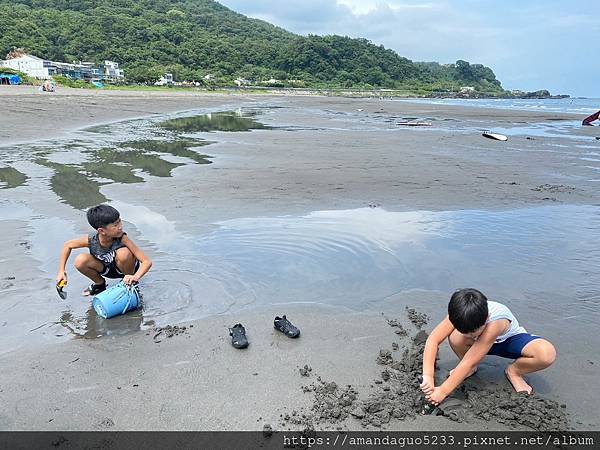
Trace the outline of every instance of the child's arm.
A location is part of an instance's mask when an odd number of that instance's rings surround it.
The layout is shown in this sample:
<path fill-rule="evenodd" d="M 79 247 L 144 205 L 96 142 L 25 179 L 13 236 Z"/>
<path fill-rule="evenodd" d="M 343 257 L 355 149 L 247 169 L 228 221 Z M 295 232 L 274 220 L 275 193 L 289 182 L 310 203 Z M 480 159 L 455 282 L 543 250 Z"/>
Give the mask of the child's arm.
<path fill-rule="evenodd" d="M 428 394 L 433 391 L 435 384 L 434 378 L 435 368 L 435 362 L 439 346 L 455 329 L 447 315 L 434 329 L 427 339 L 423 354 L 423 381 L 420 387 L 424 393 Z"/>
<path fill-rule="evenodd" d="M 81 248 L 88 247 L 88 239 L 87 235 L 82 237 L 67 241 L 63 245 L 59 259 L 59 267 L 56 279 L 57 284 L 62 280 L 67 281 L 66 268 L 66 264 L 72 250 L 77 248 Z"/>
<path fill-rule="evenodd" d="M 470 348 L 449 377 L 437 388 L 435 388 L 433 393 L 428 396 L 428 400 L 437 405 L 453 392 L 467 377 L 470 372 L 477 367 L 481 360 L 485 357 L 495 341 L 495 339 L 505 331 L 506 325 L 504 320 L 496 320 L 487 324 L 484 330 Z"/>
<path fill-rule="evenodd" d="M 129 285 L 134 282 L 138 282 L 150 269 L 152 265 L 152 262 L 139 247 L 136 246 L 133 242 L 127 235 L 123 235 L 121 241 L 131 252 L 136 259 L 140 262 L 140 266 L 136 272 L 132 275 L 126 275 L 123 279 L 124 283 Z"/>

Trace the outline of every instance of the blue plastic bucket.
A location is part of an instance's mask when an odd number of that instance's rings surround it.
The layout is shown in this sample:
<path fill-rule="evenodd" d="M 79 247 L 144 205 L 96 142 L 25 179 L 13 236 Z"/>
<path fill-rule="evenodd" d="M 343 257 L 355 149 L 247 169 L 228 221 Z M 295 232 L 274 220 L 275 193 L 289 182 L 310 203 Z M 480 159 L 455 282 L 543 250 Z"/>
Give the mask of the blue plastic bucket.
<path fill-rule="evenodd" d="M 97 314 L 106 319 L 111 318 L 115 316 L 124 314 L 129 311 L 137 309 L 139 304 L 139 293 L 135 285 L 127 286 L 122 281 L 117 284 L 109 288 L 97 295 L 93 297 L 92 304 Z"/>

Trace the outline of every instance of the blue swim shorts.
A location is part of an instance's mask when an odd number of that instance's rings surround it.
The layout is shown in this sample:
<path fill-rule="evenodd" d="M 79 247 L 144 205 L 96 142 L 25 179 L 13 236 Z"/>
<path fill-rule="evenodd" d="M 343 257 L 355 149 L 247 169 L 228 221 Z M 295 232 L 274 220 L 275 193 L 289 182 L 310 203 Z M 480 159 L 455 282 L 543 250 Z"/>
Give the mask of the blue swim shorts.
<path fill-rule="evenodd" d="M 489 355 L 493 355 L 511 359 L 516 359 L 521 357 L 523 348 L 530 342 L 541 337 L 527 333 L 521 333 L 508 338 L 502 342 L 493 344 L 487 354 Z"/>

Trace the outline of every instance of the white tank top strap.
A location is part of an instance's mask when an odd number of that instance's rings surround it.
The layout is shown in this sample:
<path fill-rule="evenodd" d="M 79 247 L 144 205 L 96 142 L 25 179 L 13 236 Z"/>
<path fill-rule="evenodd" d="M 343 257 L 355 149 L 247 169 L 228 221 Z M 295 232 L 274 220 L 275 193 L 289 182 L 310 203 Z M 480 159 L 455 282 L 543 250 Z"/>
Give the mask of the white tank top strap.
<path fill-rule="evenodd" d="M 489 315 L 486 323 L 488 323 L 497 320 L 505 319 L 510 322 L 510 326 L 506 332 L 496 338 L 495 342 L 498 343 L 502 342 L 511 337 L 526 332 L 525 328 L 519 325 L 518 321 L 508 307 L 498 302 L 488 301 L 488 311 Z"/>

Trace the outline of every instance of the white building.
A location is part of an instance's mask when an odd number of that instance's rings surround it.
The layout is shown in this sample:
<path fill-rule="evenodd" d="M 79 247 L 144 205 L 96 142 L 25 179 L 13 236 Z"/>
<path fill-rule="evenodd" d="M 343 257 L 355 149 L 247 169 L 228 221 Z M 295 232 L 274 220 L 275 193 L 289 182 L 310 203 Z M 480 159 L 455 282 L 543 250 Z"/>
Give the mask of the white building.
<path fill-rule="evenodd" d="M 240 78 L 234 80 L 234 83 L 239 87 L 249 85 L 251 85 L 253 81 L 241 78 Z"/>
<path fill-rule="evenodd" d="M 18 57 L 6 60 L 0 61 L 0 66 L 7 67 L 24 73 L 29 76 L 40 79 L 51 79 L 53 75 L 62 75 L 74 79 L 91 80 L 100 81 L 98 80 L 120 81 L 124 79 L 124 71 L 120 69 L 118 63 L 110 61 L 105 61 L 104 67 L 96 67 L 94 63 L 88 62 L 83 62 L 75 64 L 45 60 L 41 58 L 31 55 L 23 55 Z"/>
<path fill-rule="evenodd" d="M 154 83 L 154 85 L 158 86 L 173 85 L 175 84 L 174 81 L 173 75 L 170 73 L 165 73 L 159 80 Z"/>
<path fill-rule="evenodd" d="M 123 69 L 119 69 L 119 63 L 107 60 L 104 60 L 104 78 L 108 80 L 115 81 L 120 81 L 124 79 L 124 73 Z"/>
<path fill-rule="evenodd" d="M 40 79 L 50 79 L 56 72 L 56 66 L 50 61 L 44 60 L 32 55 L 24 55 L 17 58 L 1 61 L 0 62 L 0 66 L 7 67 L 24 73 L 30 76 Z"/>

